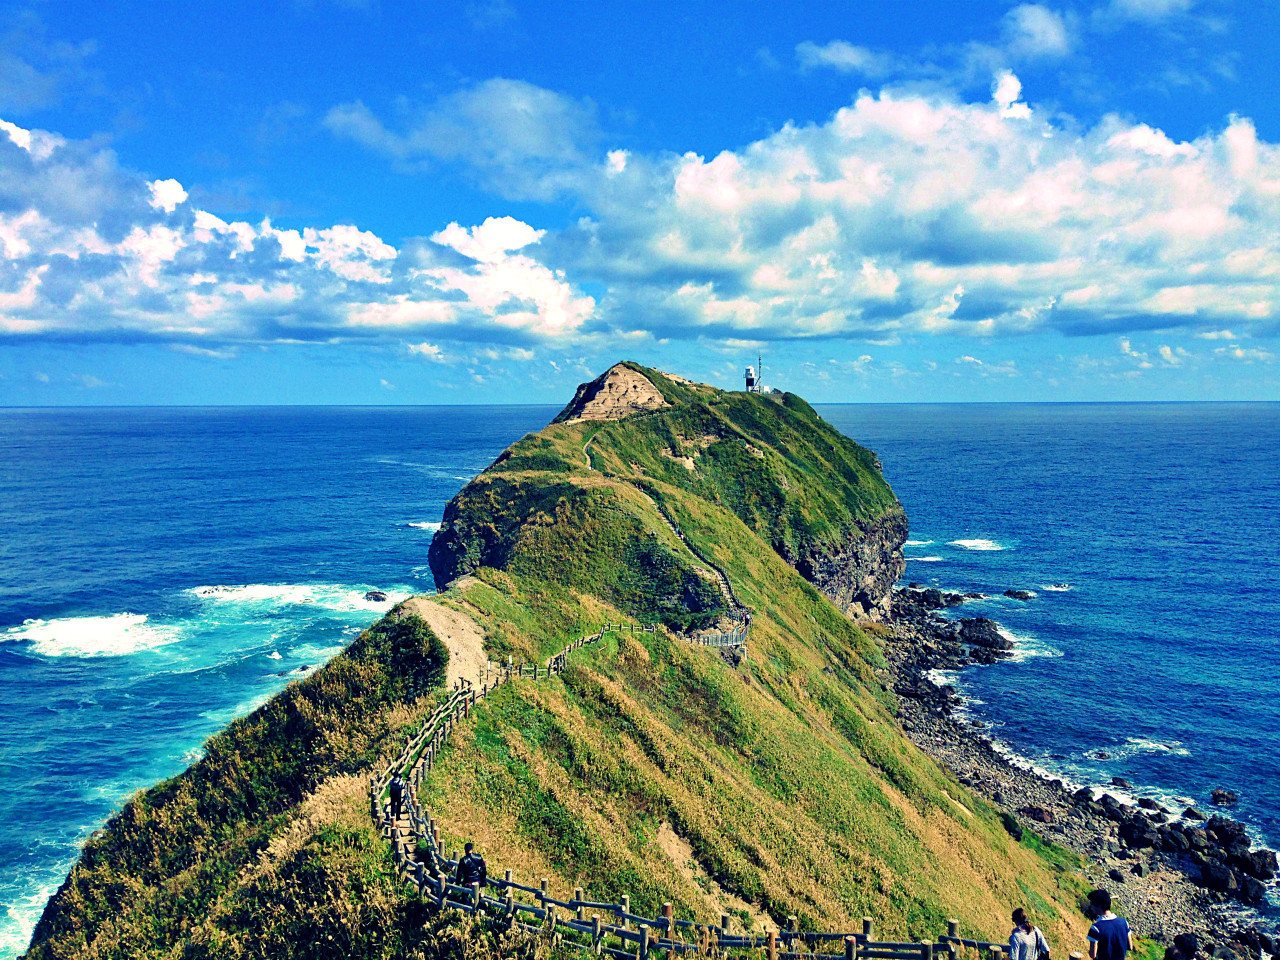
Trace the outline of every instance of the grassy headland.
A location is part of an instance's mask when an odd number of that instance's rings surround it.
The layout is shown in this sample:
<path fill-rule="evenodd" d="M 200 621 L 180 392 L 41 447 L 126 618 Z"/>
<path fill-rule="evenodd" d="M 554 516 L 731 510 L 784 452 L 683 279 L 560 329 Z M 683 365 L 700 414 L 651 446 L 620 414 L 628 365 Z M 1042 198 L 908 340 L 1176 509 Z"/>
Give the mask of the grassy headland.
<path fill-rule="evenodd" d="M 672 900 L 679 914 L 716 922 L 727 911 L 745 925 L 777 924 L 794 914 L 805 928 L 847 928 L 872 915 L 880 934 L 903 939 L 937 935 L 956 916 L 967 934 L 1002 940 L 1012 906 L 1025 905 L 1055 942 L 1082 941 L 1084 924 L 1076 908 L 1083 887 L 1069 856 L 1027 833 L 1015 843 L 1001 814 L 905 740 L 894 718 L 895 701 L 877 676 L 883 662 L 875 632 L 851 621 L 799 572 L 840 563 L 876 525 L 906 524 L 873 455 L 826 425 L 800 397 L 730 394 L 629 364 L 666 403 L 619 420 L 581 420 L 572 406 L 556 422 L 516 443 L 452 501 L 429 554 L 443 603 L 477 622 L 492 657 L 543 658 L 606 621 L 661 623 L 667 631 L 618 637 L 572 654 L 567 672 L 548 681 L 516 681 L 482 702 L 450 741 L 420 792 L 451 846 L 474 838 L 492 866 L 606 901 L 627 893 L 640 913 Z M 135 797 L 90 845 L 38 927 L 30 957 L 423 957 L 537 950 L 447 928 L 392 876 L 388 850 L 375 834 L 364 792 L 370 772 L 395 753 L 434 698 L 406 699 L 441 675 L 439 642 L 426 624 L 397 609 L 323 669 L 210 742 L 208 756 L 186 773 Z M 749 656 L 737 669 L 679 637 L 731 611 L 710 564 L 727 573 L 737 600 L 755 612 Z"/>

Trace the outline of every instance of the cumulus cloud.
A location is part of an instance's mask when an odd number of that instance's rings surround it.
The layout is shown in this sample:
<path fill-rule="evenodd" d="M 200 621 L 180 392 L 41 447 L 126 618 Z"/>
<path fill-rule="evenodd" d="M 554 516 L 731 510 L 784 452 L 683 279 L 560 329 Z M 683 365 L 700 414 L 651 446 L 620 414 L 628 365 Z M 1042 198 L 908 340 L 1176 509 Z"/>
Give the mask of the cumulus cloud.
<path fill-rule="evenodd" d="M 860 95 L 824 123 L 786 127 L 743 148 L 714 155 L 629 156 L 624 169 L 581 181 L 580 194 L 592 215 L 543 242 L 580 282 L 599 281 L 611 290 L 600 307 L 616 328 L 643 326 L 659 336 L 780 338 L 841 336 L 878 340 L 909 332 L 994 336 L 1049 329 L 1078 334 L 1181 328 L 1190 331 L 1274 329 L 1280 302 L 1280 243 L 1270 225 L 1280 213 L 1280 150 L 1260 140 L 1251 122 L 1240 117 L 1193 141 L 1179 141 L 1152 127 L 1111 116 L 1083 130 L 1027 103 L 1016 74 L 994 76 L 991 102 L 969 103 L 952 94 L 884 90 Z"/>
<path fill-rule="evenodd" d="M 226 357 L 235 342 L 407 337 L 427 327 L 441 336 L 506 343 L 569 337 L 594 316 L 595 300 L 578 294 L 562 272 L 547 267 L 525 251 L 539 242 L 544 233 L 512 217 L 492 218 L 470 229 L 453 223 L 430 239 L 410 240 L 398 248 L 351 223 L 280 230 L 270 222 L 228 221 L 194 206 L 182 184 L 173 179 L 148 180 L 118 166 L 111 152 L 0 120 L 0 235 L 0 336 L 162 339 L 199 356 Z"/>

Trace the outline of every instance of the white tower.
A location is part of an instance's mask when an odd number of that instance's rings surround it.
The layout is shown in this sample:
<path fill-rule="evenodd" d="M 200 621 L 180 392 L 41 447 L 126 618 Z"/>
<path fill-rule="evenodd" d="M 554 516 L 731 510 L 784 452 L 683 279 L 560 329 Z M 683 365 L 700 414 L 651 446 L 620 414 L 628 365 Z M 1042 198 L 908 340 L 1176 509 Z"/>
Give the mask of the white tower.
<path fill-rule="evenodd" d="M 757 376 L 755 367 L 748 365 L 745 371 L 745 386 L 746 392 L 751 393 L 759 392 L 759 382 Z"/>

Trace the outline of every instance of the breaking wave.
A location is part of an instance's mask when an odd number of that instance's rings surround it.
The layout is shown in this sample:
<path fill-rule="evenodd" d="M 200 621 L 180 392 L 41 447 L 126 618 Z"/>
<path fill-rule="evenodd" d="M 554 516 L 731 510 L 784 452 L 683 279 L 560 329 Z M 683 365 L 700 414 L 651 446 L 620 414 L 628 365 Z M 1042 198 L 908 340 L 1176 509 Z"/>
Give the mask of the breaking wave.
<path fill-rule="evenodd" d="M 112 615 L 29 620 L 20 626 L 9 628 L 3 636 L 6 641 L 28 641 L 34 653 L 47 657 L 90 657 L 123 656 L 157 648 L 181 639 L 181 631 L 175 626 L 150 623 L 146 614 L 121 613 Z"/>

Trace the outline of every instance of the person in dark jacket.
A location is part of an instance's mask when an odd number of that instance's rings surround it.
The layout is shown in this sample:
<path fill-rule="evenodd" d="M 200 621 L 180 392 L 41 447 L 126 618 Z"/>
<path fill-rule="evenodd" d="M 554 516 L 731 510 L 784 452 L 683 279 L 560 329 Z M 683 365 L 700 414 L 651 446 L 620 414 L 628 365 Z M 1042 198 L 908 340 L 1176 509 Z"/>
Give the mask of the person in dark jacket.
<path fill-rule="evenodd" d="M 466 842 L 464 849 L 464 856 L 459 859 L 455 873 L 455 881 L 458 885 L 469 888 L 474 883 L 478 883 L 482 887 L 487 886 L 487 870 L 485 860 L 478 854 L 474 853 L 474 843 Z"/>
<path fill-rule="evenodd" d="M 393 824 L 397 823 L 399 819 L 404 795 L 405 783 L 397 773 L 391 780 L 389 784 L 391 811 L 391 819 Z"/>

